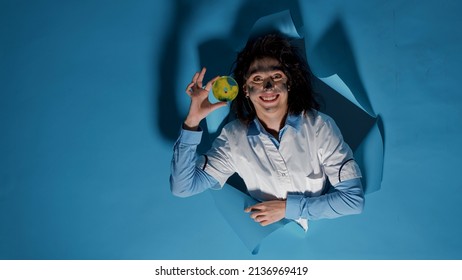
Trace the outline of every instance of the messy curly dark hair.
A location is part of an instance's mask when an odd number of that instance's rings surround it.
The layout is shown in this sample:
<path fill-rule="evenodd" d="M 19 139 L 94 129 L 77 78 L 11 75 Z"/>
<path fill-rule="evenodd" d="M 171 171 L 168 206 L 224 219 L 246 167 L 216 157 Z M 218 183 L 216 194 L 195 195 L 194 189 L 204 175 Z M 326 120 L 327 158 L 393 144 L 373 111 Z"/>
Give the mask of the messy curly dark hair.
<path fill-rule="evenodd" d="M 245 47 L 238 53 L 233 73 L 235 79 L 240 87 L 238 95 L 234 101 L 232 107 L 240 121 L 247 124 L 253 120 L 256 116 L 255 109 L 249 100 L 248 101 L 243 90 L 247 78 L 246 76 L 250 66 L 255 60 L 270 57 L 278 60 L 281 64 L 282 70 L 288 78 L 288 87 L 290 87 L 288 98 L 288 112 L 292 114 L 297 114 L 314 109 L 319 110 L 319 103 L 316 101 L 311 82 L 311 73 L 308 65 L 304 58 L 299 54 L 299 50 L 294 46 L 290 42 L 287 38 L 279 34 L 268 34 L 248 41 Z"/>

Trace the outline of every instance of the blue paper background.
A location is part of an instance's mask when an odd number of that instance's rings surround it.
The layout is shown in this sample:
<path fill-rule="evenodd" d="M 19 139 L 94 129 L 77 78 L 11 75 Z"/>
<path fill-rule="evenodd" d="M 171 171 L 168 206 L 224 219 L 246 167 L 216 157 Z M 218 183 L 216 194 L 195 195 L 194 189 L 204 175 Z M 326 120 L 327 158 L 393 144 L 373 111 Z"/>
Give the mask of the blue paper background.
<path fill-rule="evenodd" d="M 462 184 L 459 180 L 462 136 L 462 97 L 458 78 L 461 62 L 462 34 L 456 30 L 462 24 L 461 3 L 456 1 L 274 1 L 273 5 L 265 1 L 55 1 L 20 1 L 0 0 L 0 259 L 396 259 L 462 259 Z M 351 70 L 350 87 L 366 91 L 374 111 L 382 118 L 385 135 L 385 162 L 381 189 L 367 196 L 365 211 L 362 215 L 312 222 L 307 236 L 301 237 L 289 229 L 277 231 L 265 239 L 258 255 L 252 256 L 217 210 L 210 195 L 206 193 L 187 199 L 175 198 L 170 194 L 168 180 L 172 145 L 189 102 L 183 92 L 193 72 L 200 67 L 205 42 L 215 41 L 219 53 L 230 54 L 246 39 L 251 26 L 260 17 L 290 8 L 296 24 L 301 27 L 313 71 L 318 77 Z M 330 33 L 340 29 L 351 49 L 346 53 L 331 46 L 327 55 L 315 47 L 332 45 Z M 222 68 L 209 71 L 212 76 L 229 71 L 230 61 L 224 59 Z M 223 37 L 236 44 L 224 44 Z"/>

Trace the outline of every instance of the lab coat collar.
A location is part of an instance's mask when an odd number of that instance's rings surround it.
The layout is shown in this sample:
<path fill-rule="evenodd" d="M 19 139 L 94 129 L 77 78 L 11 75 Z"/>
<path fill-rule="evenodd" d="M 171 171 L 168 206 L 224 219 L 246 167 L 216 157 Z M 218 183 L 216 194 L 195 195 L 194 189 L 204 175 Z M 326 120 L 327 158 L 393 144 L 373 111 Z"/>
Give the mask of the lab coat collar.
<path fill-rule="evenodd" d="M 286 127 L 290 126 L 294 128 L 297 132 L 299 131 L 301 126 L 302 118 L 303 113 L 299 114 L 288 114 L 285 126 L 281 129 L 286 129 Z M 249 125 L 247 133 L 247 136 L 256 136 L 263 132 L 264 128 L 258 119 L 259 118 L 255 118 Z"/>

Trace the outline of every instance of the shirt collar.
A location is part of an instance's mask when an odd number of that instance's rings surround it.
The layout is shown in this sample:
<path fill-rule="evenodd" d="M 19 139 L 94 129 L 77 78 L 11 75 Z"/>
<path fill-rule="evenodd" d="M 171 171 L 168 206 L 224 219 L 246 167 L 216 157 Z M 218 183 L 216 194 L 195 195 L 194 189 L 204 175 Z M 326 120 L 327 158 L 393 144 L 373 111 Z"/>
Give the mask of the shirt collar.
<path fill-rule="evenodd" d="M 283 128 L 284 129 L 289 126 L 293 127 L 296 131 L 299 131 L 300 129 L 301 124 L 302 120 L 302 115 L 303 113 L 299 114 L 288 114 L 285 125 Z M 248 136 L 254 136 L 258 135 L 264 131 L 264 129 L 258 118 L 255 118 L 249 125 L 247 133 Z"/>

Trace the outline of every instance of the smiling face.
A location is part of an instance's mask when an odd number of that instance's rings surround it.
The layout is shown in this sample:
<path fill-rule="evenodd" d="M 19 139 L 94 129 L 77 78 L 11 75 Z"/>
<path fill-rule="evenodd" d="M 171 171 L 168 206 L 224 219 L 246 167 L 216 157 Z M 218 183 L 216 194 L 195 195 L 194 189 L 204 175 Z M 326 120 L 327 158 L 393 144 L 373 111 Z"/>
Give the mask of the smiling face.
<path fill-rule="evenodd" d="M 273 58 L 263 58 L 261 59 L 256 59 L 250 66 L 246 76 L 247 78 L 244 87 L 244 91 L 254 106 L 258 116 L 270 114 L 280 114 L 284 117 L 288 109 L 288 79 L 286 75 L 282 70 L 282 67 L 278 60 Z"/>

